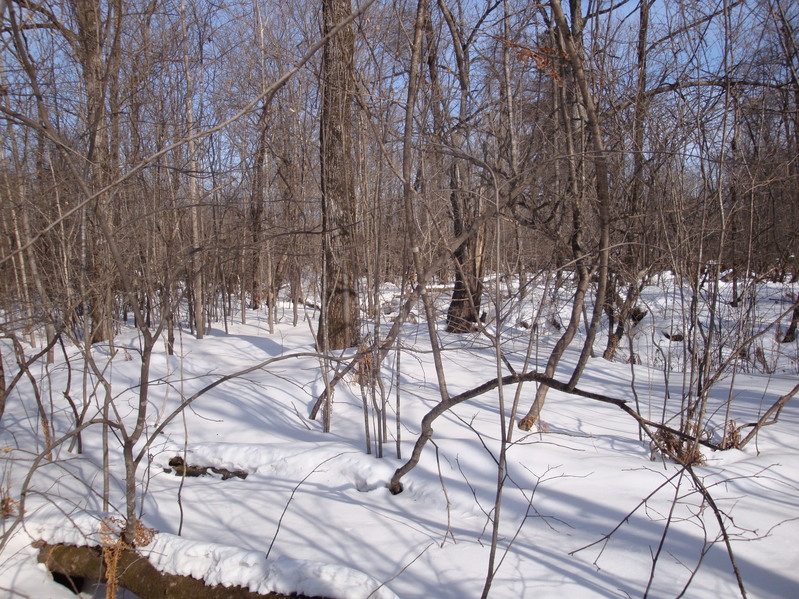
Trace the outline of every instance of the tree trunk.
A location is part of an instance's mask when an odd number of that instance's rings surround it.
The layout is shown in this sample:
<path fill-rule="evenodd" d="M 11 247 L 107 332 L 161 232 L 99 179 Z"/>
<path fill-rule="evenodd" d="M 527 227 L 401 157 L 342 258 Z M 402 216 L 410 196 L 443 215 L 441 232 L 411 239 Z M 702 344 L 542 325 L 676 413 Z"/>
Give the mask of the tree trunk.
<path fill-rule="evenodd" d="M 262 237 L 265 197 L 265 188 L 268 177 L 266 171 L 267 159 L 267 108 L 264 107 L 259 120 L 260 132 L 253 170 L 251 198 L 249 207 L 250 247 L 249 252 L 252 256 L 249 271 L 250 292 L 251 296 L 250 307 L 256 310 L 261 307 L 262 269 Z"/>
<path fill-rule="evenodd" d="M 197 179 L 198 167 L 196 142 L 193 136 L 195 132 L 194 107 L 194 93 L 193 77 L 190 62 L 190 50 L 187 30 L 185 1 L 181 0 L 181 23 L 183 42 L 183 53 L 184 73 L 186 81 L 186 109 L 188 138 L 186 144 L 188 155 L 188 165 L 190 173 L 188 177 L 188 192 L 191 205 L 190 212 L 191 231 L 190 270 L 189 286 L 191 290 L 193 310 L 191 314 L 192 320 L 192 327 L 198 339 L 203 339 L 206 327 L 205 312 L 204 273 L 202 243 L 202 217 L 200 205 L 199 183 Z"/>
<path fill-rule="evenodd" d="M 464 152 L 464 148 L 469 131 L 466 124 L 469 119 L 470 85 L 470 51 L 471 36 L 464 32 L 463 23 L 458 21 L 445 2 L 439 0 L 438 4 L 452 38 L 456 61 L 459 99 L 458 117 L 454 126 L 447 127 L 452 130 L 450 144 L 456 156 L 450 168 L 450 202 L 454 236 L 458 237 L 471 227 L 475 217 L 481 213 L 479 194 L 469 194 L 468 168 L 466 162 L 456 155 Z M 446 330 L 450 332 L 463 333 L 474 331 L 479 318 L 483 287 L 482 283 L 485 236 L 482 230 L 470 237 L 454 251 L 455 271 L 455 280 L 451 302 L 448 309 Z M 447 114 L 446 109 L 442 105 L 440 115 Z M 437 97 L 443 98 L 443 94 L 436 92 Z"/>
<path fill-rule="evenodd" d="M 108 182 L 111 167 L 106 103 L 109 81 L 118 75 L 118 48 L 115 44 L 106 60 L 105 56 L 107 36 L 114 32 L 111 22 L 117 25 L 119 3 L 110 3 L 106 21 L 99 3 L 86 0 L 76 0 L 74 8 L 78 29 L 79 58 L 85 90 L 86 104 L 85 122 L 87 137 L 86 164 L 89 183 L 94 190 L 100 189 Z M 104 244 L 94 242 L 101 236 L 94 226 L 90 226 L 88 243 L 89 251 L 85 265 L 89 296 L 87 304 L 91 318 L 89 340 L 90 344 L 110 340 L 113 336 L 113 322 L 115 278 L 110 267 L 112 261 Z M 97 214 L 108 211 L 108 196 L 104 195 L 98 198 L 94 207 L 95 217 L 100 218 Z"/>
<path fill-rule="evenodd" d="M 483 287 L 481 262 L 483 251 L 482 244 L 485 236 L 479 234 L 471 237 L 455 251 L 455 282 L 451 301 L 447 314 L 447 331 L 457 333 L 467 333 L 475 330 L 479 317 Z M 466 207 L 463 197 L 465 195 L 460 188 L 460 177 L 453 177 L 453 186 L 451 203 L 453 213 L 454 233 L 455 237 L 461 236 L 467 228 L 466 224 L 467 218 L 464 214 Z M 453 169 L 458 171 L 458 164 Z"/>
<path fill-rule="evenodd" d="M 357 288 L 357 266 L 355 254 L 355 234 L 356 204 L 353 169 L 353 137 L 352 106 L 354 94 L 354 33 L 351 25 L 347 25 L 325 43 L 322 61 L 323 100 L 320 131 L 320 150 L 323 223 L 324 238 L 323 307 L 321 312 L 317 342 L 320 350 L 333 350 L 356 346 L 359 341 L 359 310 Z M 323 0 L 324 35 L 335 26 L 352 14 L 351 0 Z"/>
<path fill-rule="evenodd" d="M 5 409 L 6 399 L 8 391 L 5 379 L 5 373 L 2 352 L 0 352 L 0 418 L 1 420 Z"/>
<path fill-rule="evenodd" d="M 793 342 L 796 338 L 797 325 L 799 322 L 799 302 L 794 307 L 792 314 L 792 318 L 789 326 L 784 336 L 781 341 L 781 343 L 789 343 Z"/>

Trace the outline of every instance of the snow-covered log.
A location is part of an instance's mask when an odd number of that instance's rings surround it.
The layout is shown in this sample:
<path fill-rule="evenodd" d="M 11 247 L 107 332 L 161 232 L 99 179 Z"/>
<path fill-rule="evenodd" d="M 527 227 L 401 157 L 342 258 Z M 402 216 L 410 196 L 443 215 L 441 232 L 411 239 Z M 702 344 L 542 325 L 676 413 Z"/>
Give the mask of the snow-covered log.
<path fill-rule="evenodd" d="M 288 599 L 287 595 L 276 593 L 260 594 L 238 586 L 227 587 L 221 585 L 209 586 L 202 580 L 187 576 L 181 576 L 162 572 L 157 569 L 144 557 L 131 550 L 126 550 L 121 553 L 118 565 L 119 585 L 129 590 L 142 599 Z M 101 548 L 95 547 L 39 543 L 39 562 L 45 564 L 50 571 L 75 580 L 105 581 L 105 570 Z M 291 599 L 313 599 L 303 595 L 291 595 Z"/>

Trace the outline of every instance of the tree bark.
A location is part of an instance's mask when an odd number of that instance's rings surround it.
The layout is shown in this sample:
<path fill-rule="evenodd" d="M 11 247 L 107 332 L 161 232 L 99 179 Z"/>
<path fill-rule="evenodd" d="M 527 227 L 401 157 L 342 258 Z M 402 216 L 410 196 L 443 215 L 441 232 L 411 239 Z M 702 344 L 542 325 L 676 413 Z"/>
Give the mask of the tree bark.
<path fill-rule="evenodd" d="M 205 309 L 206 300 L 204 290 L 204 284 L 202 240 L 202 216 L 200 208 L 200 193 L 198 175 L 197 145 L 195 139 L 194 99 L 195 90 L 190 57 L 193 50 L 189 48 L 188 29 L 185 1 L 181 0 L 180 14 L 183 43 L 183 62 L 186 85 L 186 125 L 189 136 L 186 143 L 189 170 L 188 183 L 188 191 L 190 203 L 191 242 L 190 259 L 190 272 L 187 286 L 191 289 L 191 323 L 197 339 L 203 339 L 206 330 Z"/>
<path fill-rule="evenodd" d="M 352 107 L 354 95 L 354 35 L 352 27 L 349 23 L 325 43 L 322 61 L 322 112 L 320 128 L 320 151 L 323 225 L 324 237 L 323 307 L 320 318 L 317 342 L 319 349 L 326 351 L 356 346 L 359 341 L 359 310 L 357 290 L 357 266 L 355 252 L 355 234 L 356 204 L 353 169 L 353 136 Z M 349 17 L 352 12 L 351 0 L 323 0 L 323 32 L 326 36 L 336 25 Z"/>
<path fill-rule="evenodd" d="M 110 80 L 117 76 L 118 58 L 118 45 L 114 45 L 107 59 L 105 55 L 109 35 L 114 35 L 118 26 L 118 3 L 109 3 L 109 11 L 104 20 L 101 4 L 87 0 L 75 0 L 73 8 L 78 27 L 77 47 L 86 100 L 85 124 L 87 137 L 87 146 L 85 158 L 87 180 L 93 189 L 99 189 L 107 184 L 111 170 L 106 102 Z M 115 282 L 111 266 L 112 261 L 104 246 L 96 241 L 100 236 L 95 227 L 89 226 L 90 232 L 88 244 L 89 255 L 85 256 L 84 270 L 89 296 L 87 303 L 91 319 L 90 344 L 107 341 L 113 338 L 113 314 Z M 94 216 L 108 209 L 108 195 L 99 197 L 94 207 Z"/>
<path fill-rule="evenodd" d="M 483 288 L 482 280 L 485 236 L 481 229 L 477 234 L 469 238 L 454 251 L 455 277 L 452 299 L 447 313 L 447 332 L 466 333 L 476 330 L 479 319 Z M 468 133 L 467 127 L 470 84 L 470 47 L 472 36 L 465 35 L 463 23 L 459 22 L 443 0 L 439 0 L 438 4 L 451 35 L 456 61 L 459 99 L 458 117 L 450 133 L 452 150 L 457 154 L 463 153 Z M 472 226 L 475 216 L 481 213 L 479 194 L 471 194 L 467 162 L 456 155 L 450 167 L 450 204 L 453 223 L 453 231 L 456 238 Z M 442 107 L 441 114 L 448 112 Z"/>
<path fill-rule="evenodd" d="M 262 255 L 263 220 L 265 209 L 265 188 L 267 180 L 266 164 L 268 135 L 267 108 L 264 106 L 258 122 L 260 129 L 252 177 L 253 185 L 249 209 L 249 229 L 251 247 L 248 253 L 252 256 L 249 268 L 249 278 L 251 298 L 250 307 L 257 310 L 261 307 L 261 297 L 263 260 Z"/>
<path fill-rule="evenodd" d="M 799 301 L 793 308 L 790 324 L 785 334 L 780 342 L 783 343 L 792 343 L 796 338 L 797 324 L 799 324 Z"/>

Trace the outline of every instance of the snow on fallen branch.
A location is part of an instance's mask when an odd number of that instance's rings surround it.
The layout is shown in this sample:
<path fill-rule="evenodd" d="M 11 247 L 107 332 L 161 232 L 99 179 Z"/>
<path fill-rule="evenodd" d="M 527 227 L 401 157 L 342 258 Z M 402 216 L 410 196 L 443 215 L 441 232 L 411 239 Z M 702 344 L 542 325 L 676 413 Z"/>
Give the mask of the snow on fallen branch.
<path fill-rule="evenodd" d="M 222 545 L 195 542 L 159 533 L 160 543 L 153 548 L 125 549 L 118 557 L 119 584 L 143 599 L 170 597 L 214 599 L 261 599 L 364 598 L 370 595 L 384 599 L 397 599 L 395 595 L 366 574 L 336 565 L 284 558 L 266 562 L 260 553 Z M 38 560 L 52 572 L 58 573 L 77 583 L 78 579 L 105 580 L 106 571 L 101 547 L 60 544 L 55 545 L 40 541 L 35 545 L 39 550 Z"/>

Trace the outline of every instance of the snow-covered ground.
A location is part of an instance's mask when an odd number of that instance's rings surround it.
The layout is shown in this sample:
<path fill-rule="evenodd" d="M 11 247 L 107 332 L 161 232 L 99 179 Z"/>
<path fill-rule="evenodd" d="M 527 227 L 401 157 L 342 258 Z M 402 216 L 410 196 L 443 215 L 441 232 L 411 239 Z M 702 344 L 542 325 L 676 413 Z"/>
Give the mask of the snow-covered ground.
<path fill-rule="evenodd" d="M 366 454 L 361 388 L 348 376 L 335 390 L 330 434 L 306 416 L 326 384 L 321 361 L 313 355 L 312 322 L 292 327 L 290 307 L 270 335 L 264 313 L 248 312 L 246 325 L 229 322 L 229 335 L 218 322 L 201 342 L 185 332 L 177 337 L 175 356 L 167 356 L 161 341 L 153 357 L 148 416 L 138 483 L 143 525 L 159 531 L 141 553 L 163 571 L 200 577 L 210 583 L 338 598 L 479 598 L 485 584 L 491 550 L 502 420 L 509 421 L 517 386 L 504 387 L 502 413 L 497 389 L 461 404 L 435 421 L 433 441 L 426 446 L 420 464 L 403 479 L 404 492 L 393 496 L 385 485 L 409 456 L 425 414 L 441 399 L 424 323 L 403 326 L 399 384 L 392 373 L 397 354 L 390 353 L 381 370 L 387 402 L 387 437 L 382 458 L 375 457 L 374 405 L 368 409 L 373 454 Z M 613 405 L 551 390 L 543 413 L 544 429 L 529 434 L 513 428 L 499 515 L 499 533 L 491 597 L 729 597 L 742 595 L 715 514 L 685 469 L 654 454 L 632 418 Z M 9 396 L 0 432 L 2 495 L 18 501 L 24 484 L 27 488 L 21 525 L 8 534 L 0 559 L 0 597 L 74 597 L 36 563 L 32 540 L 97 545 L 102 511 L 102 426 L 93 424 L 82 433 L 83 453 L 69 452 L 67 442 L 55 448 L 52 460 L 35 460 L 45 449 L 45 435 L 30 382 L 22 380 Z M 775 598 L 799 597 L 799 410 L 794 399 L 744 450 L 704 451 L 704 464 L 693 468 L 720 511 L 748 597 Z M 592 358 L 577 387 L 628 401 L 651 421 L 676 413 L 691 382 L 687 342 L 669 341 L 663 333 L 690 335 L 684 290 L 668 277 L 644 289 L 640 303 L 649 314 L 621 344 L 618 362 Z M 707 434 L 720 437 L 726 413 L 739 424 L 752 422 L 798 381 L 797 343 L 778 344 L 774 327 L 755 340 L 765 363 L 753 355 L 734 361 L 709 394 Z M 530 292 L 525 303 L 512 309 L 500 332 L 503 351 L 514 368 L 521 369 L 528 348 L 541 369 L 559 334 L 551 319 L 568 320 L 568 292 L 548 308 L 540 327 L 525 329 L 540 305 L 540 294 Z M 63 391 L 83 406 L 83 360 L 77 347 L 67 345 L 52 365 L 37 364 L 31 369 L 56 440 L 75 424 Z M 438 323 L 448 390 L 452 396 L 497 376 L 495 350 L 486 335 L 448 335 Z M 724 303 L 716 311 L 724 341 L 713 354 L 715 363 L 723 363 L 738 340 L 764 328 L 789 307 L 795 286 L 764 284 L 758 287 L 757 311 L 745 318 Z M 109 381 L 118 416 L 130 426 L 138 391 L 140 341 L 133 328 L 123 328 L 115 343 L 115 357 L 108 366 L 109 348 L 95 347 L 95 359 Z M 112 429 L 110 513 L 124 516 L 124 467 Z M 176 477 L 167 462 L 180 454 L 192 465 L 247 471 L 247 477 Z M 221 377 L 276 357 L 284 358 L 208 390 L 161 430 L 156 429 L 184 399 Z M 92 374 L 87 379 L 88 418 L 95 417 L 106 392 Z M 555 377 L 566 381 L 578 358 L 581 337 L 565 355 Z M 10 344 L 3 340 L 2 351 L 7 381 L 18 370 Z M 519 416 L 527 410 L 536 386 L 527 382 L 520 393 Z M 12 513 L 1 523 L 6 534 L 16 521 Z M 397 459 L 396 438 L 399 429 L 402 459 Z M 604 332 L 597 341 L 597 357 L 604 347 Z M 626 363 L 631 350 L 638 364 Z"/>

